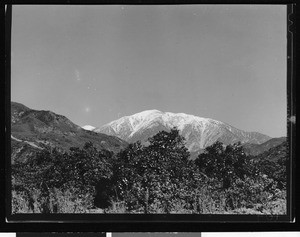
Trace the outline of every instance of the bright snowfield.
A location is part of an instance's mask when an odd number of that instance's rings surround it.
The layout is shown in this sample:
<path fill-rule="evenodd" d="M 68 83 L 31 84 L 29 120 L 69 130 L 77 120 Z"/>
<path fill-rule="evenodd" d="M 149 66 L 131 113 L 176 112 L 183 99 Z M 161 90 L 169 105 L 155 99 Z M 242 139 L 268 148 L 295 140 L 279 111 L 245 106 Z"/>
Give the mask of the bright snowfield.
<path fill-rule="evenodd" d="M 91 131 L 95 129 L 96 128 L 90 125 L 84 125 L 86 126 L 81 127 L 86 130 Z"/>
<path fill-rule="evenodd" d="M 116 136 L 128 142 L 135 142 L 139 140 L 145 141 L 149 137 L 154 135 L 161 130 L 168 130 L 174 127 L 177 127 L 186 140 L 186 144 L 189 151 L 196 151 L 211 145 L 217 141 L 221 141 L 225 144 L 230 144 L 239 141 L 243 143 L 250 142 L 248 143 L 260 144 L 270 139 L 268 136 L 254 132 L 246 132 L 219 121 L 208 118 L 197 117 L 197 116 L 180 113 L 162 112 L 158 110 L 148 110 L 134 114 L 130 116 L 126 116 L 95 129 L 92 131 Z"/>

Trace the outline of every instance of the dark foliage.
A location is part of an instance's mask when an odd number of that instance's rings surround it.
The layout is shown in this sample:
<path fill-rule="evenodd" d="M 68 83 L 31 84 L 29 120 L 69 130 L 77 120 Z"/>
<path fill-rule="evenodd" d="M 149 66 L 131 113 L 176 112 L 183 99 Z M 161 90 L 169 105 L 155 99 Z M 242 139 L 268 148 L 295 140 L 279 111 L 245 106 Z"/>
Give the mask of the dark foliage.
<path fill-rule="evenodd" d="M 273 148 L 272 148 L 258 156 L 254 158 L 255 165 L 257 170 L 262 173 L 275 180 L 281 188 L 285 188 L 286 187 L 287 175 L 288 159 L 287 150 L 287 142 L 284 142 L 279 145 Z"/>
<path fill-rule="evenodd" d="M 62 152 L 56 149 L 41 151 L 24 162 L 16 160 L 12 167 L 14 200 L 13 204 L 15 212 L 26 209 L 27 212 L 53 213 L 58 212 L 84 212 L 89 209 L 96 208 L 104 209 L 109 212 L 116 203 L 123 203 L 123 212 L 134 213 L 239 213 L 248 212 L 273 214 L 285 212 L 285 197 L 286 167 L 287 157 L 284 148 L 273 148 L 259 157 L 248 157 L 239 143 L 226 146 L 218 142 L 209 147 L 193 161 L 189 159 L 190 154 L 185 146 L 185 140 L 174 127 L 170 132 L 162 131 L 149 139 L 147 145 L 143 145 L 139 142 L 131 144 L 124 150 L 115 155 L 107 150 L 99 150 L 90 142 L 85 144 L 83 148 L 73 147 L 67 152 Z M 24 206 L 20 200 L 25 200 Z M 70 205 L 69 209 L 63 206 Z"/>
<path fill-rule="evenodd" d="M 222 181 L 224 189 L 228 189 L 231 185 L 233 181 L 238 178 L 243 179 L 246 175 L 250 175 L 250 160 L 246 155 L 240 143 L 229 145 L 225 147 L 221 142 L 217 142 L 214 144 L 206 148 L 204 153 L 200 154 L 195 161 L 196 165 L 200 168 L 201 171 L 210 177 L 215 177 Z"/>
<path fill-rule="evenodd" d="M 97 207 L 104 209 L 109 207 L 110 205 L 111 207 L 111 199 L 115 194 L 113 191 L 111 179 L 106 178 L 104 177 L 105 178 L 100 178 L 97 182 L 97 183 L 95 187 L 96 194 L 94 200 L 94 205 Z"/>
<path fill-rule="evenodd" d="M 246 155 L 242 146 L 240 143 L 226 146 L 219 142 L 216 143 L 206 148 L 204 153 L 199 155 L 195 162 L 198 168 L 210 178 L 214 178 L 218 182 L 222 183 L 222 185 L 219 193 L 223 192 L 225 201 L 226 210 L 231 210 L 244 207 L 251 208 L 258 204 L 266 206 L 268 203 L 277 198 L 284 193 L 284 185 L 278 183 L 276 177 L 277 172 L 281 170 L 277 165 L 280 165 L 262 157 L 261 155 L 261 159 L 254 158 Z M 277 162 L 282 162 L 282 159 L 278 159 Z M 286 153 L 281 154 L 286 158 Z M 217 182 L 212 186 L 217 187 Z M 282 182 L 287 181 L 283 177 Z M 283 190 L 282 193 L 279 189 Z"/>
<path fill-rule="evenodd" d="M 39 200 L 42 204 L 43 213 L 49 213 L 49 201 L 51 190 L 58 189 L 63 191 L 72 190 L 74 196 L 82 197 L 88 193 L 95 197 L 95 188 L 101 181 L 108 180 L 112 175 L 111 165 L 110 161 L 113 155 L 111 151 L 104 150 L 98 151 L 90 142 L 85 144 L 83 148 L 70 148 L 69 153 L 62 153 L 54 149 L 50 151 L 44 150 L 38 153 L 34 159 L 30 159 L 27 163 L 16 163 L 12 166 L 13 174 L 13 189 L 22 191 L 26 190 L 26 192 L 30 194 L 30 190 L 40 190 Z M 99 202 L 99 193 L 98 193 L 96 203 L 103 207 L 104 200 Z M 105 206 L 108 206 L 109 199 L 106 197 Z M 109 184 L 104 187 L 109 187 Z"/>
<path fill-rule="evenodd" d="M 123 152 L 119 153 L 117 161 L 114 170 L 115 171 L 114 178 L 118 188 L 121 198 L 125 200 L 129 210 L 137 209 L 142 206 L 145 213 L 153 212 L 153 205 L 159 203 L 165 212 L 169 212 L 171 208 L 174 199 L 178 197 L 179 192 L 178 188 L 184 181 L 186 173 L 186 169 L 188 169 L 188 161 L 189 153 L 185 146 L 183 137 L 179 135 L 179 130 L 173 129 L 169 132 L 163 131 L 150 138 L 148 146 L 142 146 L 139 142 L 129 145 Z"/>

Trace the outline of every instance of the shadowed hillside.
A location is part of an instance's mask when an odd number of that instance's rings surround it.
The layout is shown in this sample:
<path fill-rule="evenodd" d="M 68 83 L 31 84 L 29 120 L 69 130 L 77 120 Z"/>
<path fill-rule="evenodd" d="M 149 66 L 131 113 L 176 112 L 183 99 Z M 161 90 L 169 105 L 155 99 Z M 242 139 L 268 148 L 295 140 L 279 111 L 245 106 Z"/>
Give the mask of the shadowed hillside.
<path fill-rule="evenodd" d="M 50 111 L 45 111 L 33 110 L 19 103 L 13 102 L 11 104 L 11 133 L 12 161 L 17 158 L 25 159 L 26 156 L 45 148 L 49 148 L 51 149 L 55 148 L 62 151 L 66 151 L 71 147 L 82 147 L 87 142 L 92 142 L 97 149 L 104 149 L 116 152 L 127 146 L 126 142 L 116 137 L 85 130 L 72 122 L 64 116 L 56 114 Z"/>
<path fill-rule="evenodd" d="M 247 154 L 255 156 L 261 154 L 266 151 L 279 145 L 286 141 L 286 137 L 281 137 L 277 138 L 273 138 L 261 144 L 255 144 L 247 143 L 243 145 L 244 149 Z"/>

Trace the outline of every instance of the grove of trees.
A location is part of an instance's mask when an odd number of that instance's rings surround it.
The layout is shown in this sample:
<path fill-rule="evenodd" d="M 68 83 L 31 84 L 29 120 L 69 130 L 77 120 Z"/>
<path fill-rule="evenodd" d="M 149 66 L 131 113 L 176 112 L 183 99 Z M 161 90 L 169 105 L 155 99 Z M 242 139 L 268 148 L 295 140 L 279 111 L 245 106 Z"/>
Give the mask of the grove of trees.
<path fill-rule="evenodd" d="M 132 143 L 125 149 L 116 154 L 106 150 L 97 150 L 92 143 L 87 143 L 81 148 L 72 148 L 67 152 L 62 153 L 56 150 L 44 150 L 34 157 L 32 157 L 25 162 L 18 162 L 12 165 L 12 213 L 32 212 L 53 213 L 101 212 L 110 213 L 180 213 L 221 214 L 225 213 L 254 214 L 286 214 L 286 169 L 281 167 L 286 165 L 286 160 L 282 159 L 272 163 L 246 155 L 240 143 L 225 146 L 220 141 L 208 147 L 194 160 L 189 160 L 190 154 L 185 145 L 185 139 L 180 135 L 178 130 L 175 128 L 170 131 L 161 131 L 149 139 L 146 146 L 140 142 Z M 271 176 L 270 171 L 275 172 L 278 176 Z"/>

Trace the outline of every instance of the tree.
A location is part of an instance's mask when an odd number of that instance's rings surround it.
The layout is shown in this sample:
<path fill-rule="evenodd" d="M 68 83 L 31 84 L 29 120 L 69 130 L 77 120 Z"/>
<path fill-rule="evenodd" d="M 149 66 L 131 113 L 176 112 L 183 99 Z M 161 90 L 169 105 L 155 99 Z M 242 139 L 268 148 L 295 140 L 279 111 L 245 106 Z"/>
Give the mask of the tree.
<path fill-rule="evenodd" d="M 118 176 L 118 187 L 120 188 L 129 209 L 136 209 L 140 206 L 142 207 L 145 214 L 151 212 L 153 204 L 158 205 L 166 212 L 170 212 L 172 205 L 172 200 L 178 197 L 179 192 L 178 188 L 180 183 L 185 178 L 186 168 L 188 161 L 189 153 L 186 148 L 184 138 L 179 135 L 179 131 L 174 128 L 170 132 L 162 131 L 149 139 L 149 146 L 142 146 L 140 142 L 129 145 L 123 152 L 119 153 L 116 171 L 116 176 Z"/>
<path fill-rule="evenodd" d="M 102 150 L 98 151 L 91 142 L 87 142 L 82 149 L 78 148 L 70 148 L 70 151 L 67 164 L 67 171 L 69 176 L 75 184 L 77 188 L 78 188 L 84 192 L 94 192 L 95 187 L 102 178 L 110 178 L 112 175 L 112 166 L 110 162 L 112 157 L 113 153 L 106 150 Z"/>
<path fill-rule="evenodd" d="M 241 143 L 237 143 L 232 145 L 224 146 L 221 142 L 217 142 L 210 146 L 205 149 L 205 152 L 199 155 L 195 162 L 202 172 L 204 172 L 207 176 L 211 177 L 215 177 L 222 181 L 223 185 L 222 186 L 223 189 L 228 189 L 231 185 L 233 180 L 237 178 L 243 179 L 245 175 L 250 175 L 250 161 L 244 151 Z"/>
<path fill-rule="evenodd" d="M 112 185 L 101 185 L 105 180 L 111 183 L 112 170 L 112 166 L 111 162 L 113 154 L 112 152 L 105 150 L 98 151 L 90 141 L 81 148 L 75 147 L 70 148 L 69 152 L 62 153 L 55 149 L 49 150 L 44 150 L 38 153 L 36 157 L 23 164 L 15 163 L 13 169 L 14 176 L 17 184 L 21 184 L 27 190 L 32 190 L 36 189 L 41 192 L 40 203 L 45 204 L 43 208 L 44 212 L 50 211 L 46 208 L 49 203 L 49 196 L 56 188 L 63 192 L 66 191 L 71 191 L 72 195 L 79 198 L 84 196 L 88 196 L 95 199 L 97 197 L 95 204 L 101 203 L 102 207 L 104 202 L 100 192 L 96 193 L 96 187 L 101 187 L 105 186 L 105 190 Z M 108 196 L 105 196 L 105 205 L 109 204 Z M 108 191 L 104 190 L 107 194 L 111 195 Z"/>

